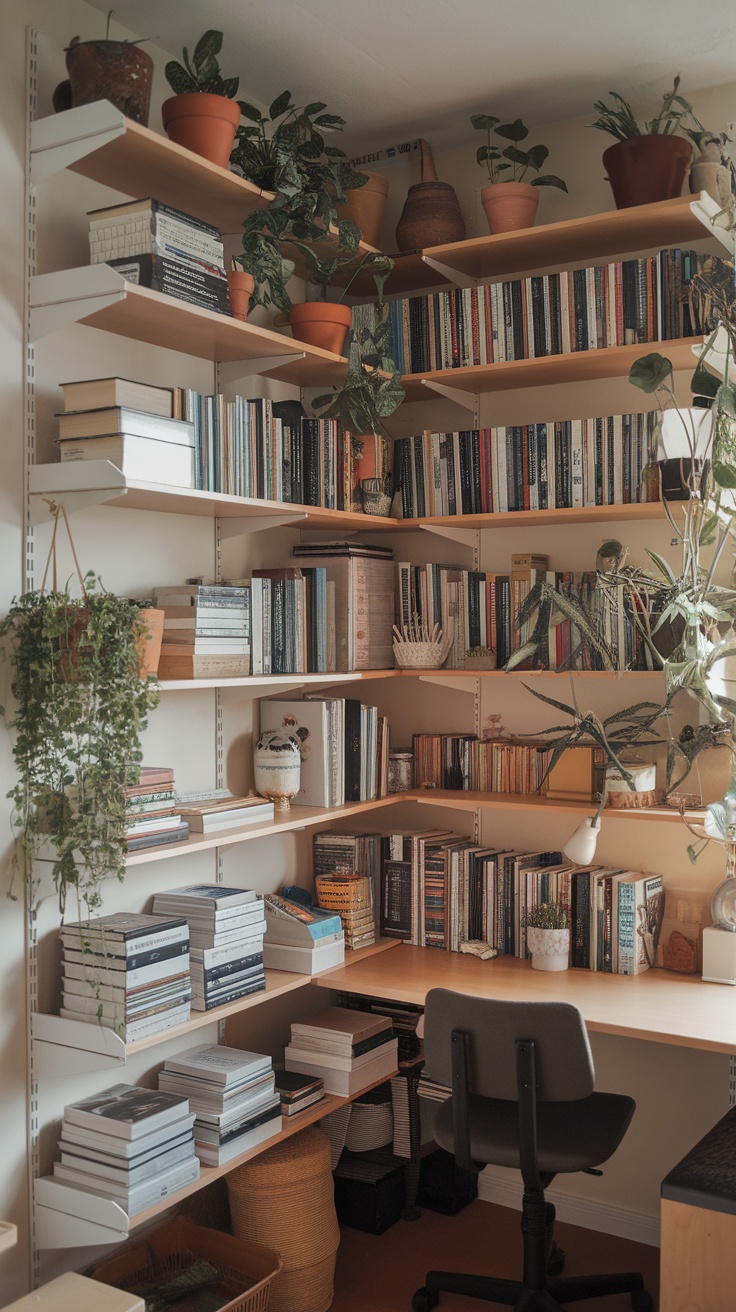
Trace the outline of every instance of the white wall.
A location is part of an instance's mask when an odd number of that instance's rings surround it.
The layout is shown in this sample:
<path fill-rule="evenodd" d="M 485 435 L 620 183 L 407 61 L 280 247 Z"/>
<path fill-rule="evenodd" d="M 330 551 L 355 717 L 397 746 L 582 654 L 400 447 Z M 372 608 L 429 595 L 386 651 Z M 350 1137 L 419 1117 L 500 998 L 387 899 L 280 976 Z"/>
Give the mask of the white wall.
<path fill-rule="evenodd" d="M 50 113 L 50 90 L 64 75 L 62 48 L 76 32 L 83 37 L 101 33 L 102 15 L 78 0 L 0 0 L 3 42 L 0 87 L 0 218 L 3 231 L 0 328 L 0 387 L 4 456 L 0 486 L 0 610 L 22 588 L 23 312 L 24 273 L 25 25 L 42 30 L 38 114 Z M 605 1082 L 637 1090 L 640 1117 L 607 1180 L 595 1184 L 596 1196 L 654 1217 L 657 1211 L 656 1185 L 664 1170 L 726 1107 L 727 1060 L 612 1039 L 595 1044 Z M 0 917 L 0 1096 L 3 1155 L 0 1167 L 0 1217 L 18 1222 L 21 1232 L 19 1247 L 0 1258 L 0 1304 L 5 1305 L 29 1288 L 26 1169 L 25 930 L 21 904 L 3 901 Z M 138 592 L 152 584 L 178 581 L 185 573 L 215 571 L 214 534 L 208 521 L 101 509 L 73 516 L 73 530 L 82 566 L 99 570 L 107 587 Z M 154 382 L 213 387 L 213 371 L 201 362 L 76 326 L 42 341 L 37 350 L 39 452 L 49 451 L 61 379 L 113 372 Z M 186 789 L 213 784 L 215 771 L 214 696 L 206 692 L 168 696 L 152 719 L 144 747 L 149 763 L 176 762 L 178 780 Z M 114 193 L 67 173 L 45 183 L 39 194 L 39 270 L 61 268 L 86 259 L 85 209 L 114 200 Z M 609 208 L 610 199 L 597 162 L 604 139 L 570 122 L 544 130 L 543 139 L 553 148 L 549 166 L 569 180 L 570 199 L 553 192 L 543 194 L 540 221 Z M 440 700 L 426 687 L 411 693 L 377 683 L 375 696 L 393 717 L 395 743 L 406 742 L 418 727 L 452 729 L 472 724 L 472 698 L 450 691 Z M 263 889 L 308 870 L 308 835 L 234 849 L 225 859 L 225 877 Z M 615 850 L 627 861 L 688 878 L 683 837 L 672 827 L 663 840 L 662 828 L 624 822 L 616 828 Z M 99 1076 L 43 1082 L 38 1110 L 43 1168 L 53 1159 L 56 1128 L 64 1103 L 101 1085 Z M 635 403 L 614 384 L 596 392 L 549 389 L 521 400 L 533 410 L 519 419 L 547 418 L 550 405 L 565 415 L 571 406 L 632 409 Z M 248 781 L 252 708 L 245 698 L 225 703 L 224 722 L 227 777 L 233 787 Z M 291 1003 L 287 1000 L 247 1012 L 230 1031 L 236 1041 L 275 1048 L 283 1039 Z M 475 189 L 483 182 L 472 160 L 475 145 L 470 128 L 468 149 L 437 158 L 439 174 L 456 185 L 472 232 L 476 225 Z M 56 911 L 50 898 L 39 911 L 41 1004 L 51 1010 L 58 1001 Z M 227 546 L 226 571 L 238 574 L 260 560 L 287 559 L 292 532 L 235 540 Z M 553 561 L 579 567 L 590 562 L 601 534 L 591 529 L 555 533 Z M 150 876 L 142 866 L 106 895 L 105 910 L 147 908 L 152 890 Z M 213 860 L 202 856 L 158 863 L 155 886 L 163 888 L 213 874 Z M 499 699 L 509 728 L 535 723 L 530 701 L 520 689 L 495 691 L 484 693 L 483 714 Z M 733 88 L 722 88 L 697 99 L 701 116 L 717 123 L 732 117 Z M 456 423 L 455 411 L 439 406 L 423 412 L 414 407 L 400 421 L 400 429 Z M 485 539 L 482 566 L 505 560 L 523 536 L 516 531 Z M 151 1083 L 169 1047 L 165 1045 L 128 1066 L 123 1077 Z M 95 1252 L 44 1254 L 43 1277 L 93 1259 Z M 409 549 L 449 561 L 466 559 L 461 547 L 424 540 Z M 485 400 L 482 421 L 503 423 L 521 399 Z M 0 731 L 0 797 L 13 780 L 9 737 Z M 564 818 L 552 834 L 539 817 L 530 818 L 523 839 L 563 840 Z M 663 1089 L 679 1088 L 675 1133 L 662 1112 Z M 485 820 L 487 831 L 517 841 L 510 822 L 495 814 Z M 0 800 L 4 857 L 10 849 L 9 811 Z M 523 533 L 525 549 L 546 548 L 544 535 L 538 530 Z M 718 859 L 696 871 L 697 880 L 716 883 Z M 150 126 L 160 127 L 155 108 L 166 92 L 158 72 Z M 34 548 L 37 561 L 46 555 L 48 530 L 39 530 Z M 627 535 L 639 557 L 648 534 Z M 615 686 L 595 695 L 605 705 L 620 692 Z M 606 831 L 600 855 L 610 856 L 614 846 Z M 298 1002 L 299 1010 L 313 1005 L 309 990 Z M 403 557 L 410 545 L 397 537 L 394 545 Z M 158 70 L 165 58 L 153 48 Z"/>

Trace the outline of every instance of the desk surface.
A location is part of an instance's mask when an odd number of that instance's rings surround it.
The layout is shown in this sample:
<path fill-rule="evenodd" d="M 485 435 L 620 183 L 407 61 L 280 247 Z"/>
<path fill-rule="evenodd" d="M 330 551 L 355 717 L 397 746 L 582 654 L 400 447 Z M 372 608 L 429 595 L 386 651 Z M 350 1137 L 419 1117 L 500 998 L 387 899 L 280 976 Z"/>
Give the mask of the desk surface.
<path fill-rule="evenodd" d="M 578 1005 L 589 1030 L 729 1054 L 736 1053 L 736 988 L 703 982 L 698 977 L 682 976 L 656 969 L 633 977 L 593 973 L 577 969 L 551 973 L 533 970 L 530 963 L 506 956 L 483 962 L 469 955 L 401 945 L 396 949 L 331 971 L 313 981 L 323 987 L 422 1004 L 430 988 L 438 986 L 479 996 L 521 1000 L 562 1000 Z"/>

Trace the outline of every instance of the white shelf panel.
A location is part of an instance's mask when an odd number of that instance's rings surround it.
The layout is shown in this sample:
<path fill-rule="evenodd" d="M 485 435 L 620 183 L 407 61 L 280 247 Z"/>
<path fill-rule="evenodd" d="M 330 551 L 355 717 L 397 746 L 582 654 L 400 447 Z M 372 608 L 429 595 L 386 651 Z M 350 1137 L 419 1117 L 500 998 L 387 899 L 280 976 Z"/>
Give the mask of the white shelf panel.
<path fill-rule="evenodd" d="M 17 1243 L 17 1226 L 11 1222 L 0 1221 L 0 1253 L 14 1247 Z"/>

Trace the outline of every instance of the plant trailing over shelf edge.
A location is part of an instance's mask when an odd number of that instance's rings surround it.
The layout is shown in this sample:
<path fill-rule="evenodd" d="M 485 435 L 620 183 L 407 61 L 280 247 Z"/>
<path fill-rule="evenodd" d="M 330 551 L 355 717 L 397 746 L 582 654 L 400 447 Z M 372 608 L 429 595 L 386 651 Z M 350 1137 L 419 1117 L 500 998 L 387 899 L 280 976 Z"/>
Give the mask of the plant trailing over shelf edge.
<path fill-rule="evenodd" d="M 386 434 L 384 421 L 390 417 L 404 400 L 405 392 L 400 380 L 401 376 L 392 355 L 392 330 L 386 307 L 381 303 L 378 308 L 374 327 L 364 323 L 352 329 L 348 353 L 348 370 L 344 383 L 329 393 L 315 397 L 312 403 L 314 408 L 323 411 L 323 417 L 340 419 L 353 434 Z"/>
<path fill-rule="evenodd" d="M 484 114 L 471 115 L 471 122 L 474 128 L 486 132 L 486 144 L 476 150 L 476 163 L 487 168 L 490 184 L 499 184 L 505 181 L 522 182 L 530 168 L 537 173 L 548 157 L 549 151 L 546 146 L 539 144 L 526 151 L 519 150 L 518 143 L 528 138 L 529 131 L 518 117 L 514 122 L 503 124 L 499 118 Z M 548 174 L 527 179 L 528 184 L 536 187 L 552 186 L 567 192 L 567 187 L 564 181 L 556 175 Z M 490 140 L 492 130 L 498 136 L 513 143 L 502 150 Z M 511 170 L 511 178 L 502 178 L 497 175 Z"/>
<path fill-rule="evenodd" d="M 72 890 L 86 917 L 94 913 L 101 904 L 101 884 L 107 879 L 125 877 L 125 786 L 137 782 L 141 757 L 140 736 L 158 699 L 156 679 L 140 677 L 140 648 L 148 629 L 135 603 L 107 592 L 92 572 L 84 578 L 84 595 L 75 599 L 67 591 L 29 592 L 16 599 L 0 625 L 0 639 L 8 639 L 1 652 L 13 667 L 11 690 L 15 703 L 8 726 L 15 731 L 13 754 L 19 778 L 9 795 L 14 804 L 16 830 L 15 865 L 34 897 L 39 887 L 33 862 L 48 842 L 53 852 L 53 878 L 63 916 Z"/>
<path fill-rule="evenodd" d="M 174 60 L 167 63 L 165 67 L 165 76 L 175 94 L 200 93 L 216 95 L 232 99 L 238 94 L 239 78 L 222 78 L 218 58 L 223 42 L 223 32 L 208 29 L 198 41 L 190 60 L 187 48 L 183 48 L 183 63 Z"/>

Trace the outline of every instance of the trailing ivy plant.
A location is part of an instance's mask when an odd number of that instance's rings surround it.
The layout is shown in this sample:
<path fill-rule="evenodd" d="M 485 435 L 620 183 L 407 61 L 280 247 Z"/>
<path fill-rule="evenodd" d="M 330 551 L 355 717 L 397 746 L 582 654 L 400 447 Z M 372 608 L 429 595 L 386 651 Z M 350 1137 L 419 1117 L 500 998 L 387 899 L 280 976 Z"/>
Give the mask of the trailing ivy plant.
<path fill-rule="evenodd" d="M 125 787 L 138 781 L 141 758 L 140 736 L 158 699 L 156 679 L 140 677 L 140 653 L 148 629 L 134 602 L 106 591 L 92 572 L 84 580 L 84 596 L 75 600 L 67 591 L 29 592 L 16 599 L 0 625 L 1 653 L 12 665 L 11 690 L 14 702 L 8 727 L 14 731 L 13 753 L 19 779 L 8 795 L 13 801 L 16 832 L 15 866 L 35 896 L 37 889 L 34 861 L 48 844 L 53 854 L 53 878 L 63 916 L 71 890 L 81 912 L 90 917 L 100 908 L 102 883 L 109 878 L 123 879 L 125 866 Z"/>
<path fill-rule="evenodd" d="M 281 180 L 286 181 L 286 174 L 302 169 L 306 172 L 323 156 L 328 159 L 345 160 L 345 153 L 337 147 L 326 143 L 324 134 L 342 130 L 346 123 L 342 117 L 324 112 L 327 107 L 325 102 L 315 101 L 301 107 L 294 105 L 290 90 L 285 90 L 274 100 L 266 114 L 248 102 L 238 101 L 240 110 L 247 123 L 238 127 L 230 164 L 263 190 L 276 191 Z"/>
<path fill-rule="evenodd" d="M 386 434 L 385 422 L 403 401 L 405 393 L 400 381 L 400 373 L 393 358 L 392 335 L 391 325 L 385 305 L 379 304 L 373 326 L 363 323 L 353 328 L 348 352 L 348 370 L 344 382 L 329 393 L 315 397 L 312 403 L 315 409 L 323 411 L 323 417 L 340 419 L 353 434 Z"/>

